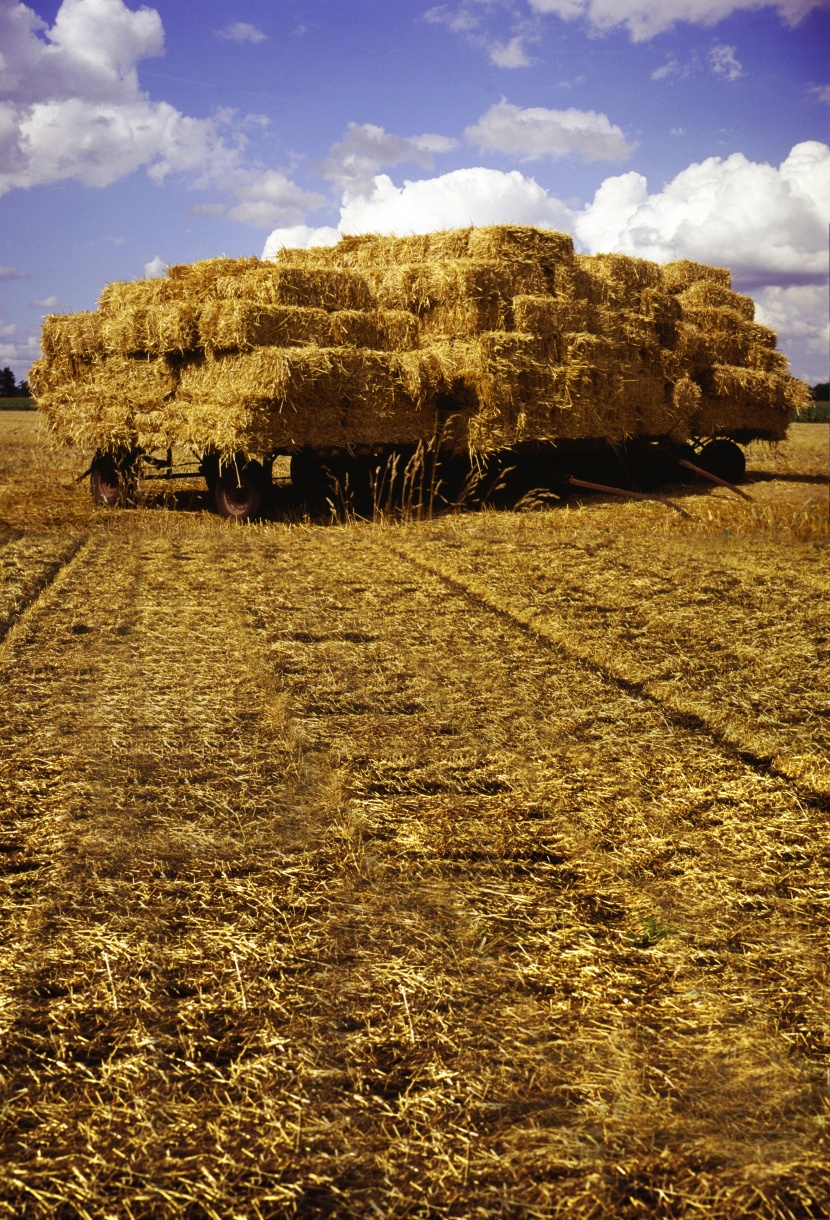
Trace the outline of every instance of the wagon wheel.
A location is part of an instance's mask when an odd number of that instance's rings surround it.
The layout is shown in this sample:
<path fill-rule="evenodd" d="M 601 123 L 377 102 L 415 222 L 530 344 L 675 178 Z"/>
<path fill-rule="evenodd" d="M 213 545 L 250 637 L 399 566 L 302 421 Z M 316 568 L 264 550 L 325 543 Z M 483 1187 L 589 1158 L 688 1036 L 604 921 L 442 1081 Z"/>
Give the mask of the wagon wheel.
<path fill-rule="evenodd" d="M 720 437 L 705 444 L 697 457 L 696 462 L 702 469 L 732 484 L 738 484 L 744 481 L 746 473 L 746 460 L 744 452 L 734 441 Z"/>
<path fill-rule="evenodd" d="M 268 480 L 264 467 L 258 462 L 238 457 L 219 470 L 213 486 L 213 494 L 216 511 L 221 517 L 239 520 L 249 520 L 257 514 L 268 486 Z"/>
<path fill-rule="evenodd" d="M 90 489 L 93 500 L 96 504 L 106 507 L 121 507 L 131 501 L 135 488 L 135 455 L 126 450 L 114 452 L 98 452 L 93 460 L 90 469 Z"/>

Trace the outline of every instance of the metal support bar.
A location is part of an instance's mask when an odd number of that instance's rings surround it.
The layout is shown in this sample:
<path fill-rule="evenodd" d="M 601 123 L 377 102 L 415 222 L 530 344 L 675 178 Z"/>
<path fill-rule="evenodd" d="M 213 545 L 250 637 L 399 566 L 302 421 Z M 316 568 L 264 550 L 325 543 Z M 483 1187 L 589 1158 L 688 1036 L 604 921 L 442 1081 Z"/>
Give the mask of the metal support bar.
<path fill-rule="evenodd" d="M 166 473 L 146 474 L 142 476 L 142 482 L 147 481 L 162 481 L 192 479 L 197 479 L 202 477 L 198 470 L 191 472 L 180 472 Z"/>
<path fill-rule="evenodd" d="M 660 448 L 660 452 L 673 459 L 676 463 L 717 484 L 723 486 L 749 502 L 753 502 L 753 497 L 735 485 L 688 461 L 673 454 L 668 450 Z"/>
<path fill-rule="evenodd" d="M 569 476 L 567 482 L 572 485 L 600 492 L 643 501 L 655 501 L 661 503 L 688 519 L 694 519 L 691 514 L 665 497 L 658 494 L 647 494 L 590 482 Z"/>

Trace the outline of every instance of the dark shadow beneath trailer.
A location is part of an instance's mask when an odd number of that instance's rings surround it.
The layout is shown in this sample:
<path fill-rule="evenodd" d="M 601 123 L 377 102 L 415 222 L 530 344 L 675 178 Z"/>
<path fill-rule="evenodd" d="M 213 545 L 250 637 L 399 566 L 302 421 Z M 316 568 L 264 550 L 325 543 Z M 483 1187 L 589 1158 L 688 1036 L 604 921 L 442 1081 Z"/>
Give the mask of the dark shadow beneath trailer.
<path fill-rule="evenodd" d="M 182 461 L 170 449 L 163 455 L 121 450 L 96 454 L 88 471 L 92 496 L 97 504 L 112 508 L 157 501 L 163 488 L 163 501 L 208 507 L 222 517 L 244 521 L 305 511 L 312 516 L 420 515 L 487 504 L 502 508 L 567 499 L 579 487 L 621 495 L 650 496 L 662 487 L 709 481 L 734 489 L 746 478 L 744 450 L 732 439 L 716 438 L 694 446 L 660 441 L 638 441 L 616 446 L 580 443 L 549 445 L 522 452 L 504 451 L 479 459 L 445 452 L 427 444 L 355 454 L 343 451 L 303 449 L 293 454 L 269 454 L 260 460 L 240 454 L 227 457 L 211 452 Z M 171 484 L 202 479 L 207 491 L 174 495 Z"/>

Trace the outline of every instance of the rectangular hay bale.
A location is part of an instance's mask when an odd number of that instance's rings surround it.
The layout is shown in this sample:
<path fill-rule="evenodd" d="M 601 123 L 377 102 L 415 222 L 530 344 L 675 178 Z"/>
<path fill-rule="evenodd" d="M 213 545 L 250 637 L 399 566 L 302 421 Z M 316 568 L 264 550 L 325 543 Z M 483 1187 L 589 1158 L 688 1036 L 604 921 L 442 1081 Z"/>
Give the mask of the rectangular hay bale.
<path fill-rule="evenodd" d="M 186 295 L 182 284 L 173 282 L 165 278 L 154 278 L 131 281 L 119 281 L 110 283 L 102 290 L 98 303 L 98 309 L 105 318 L 115 318 L 125 310 L 168 304 L 174 301 L 185 299 Z"/>
<path fill-rule="evenodd" d="M 400 310 L 341 310 L 328 315 L 331 337 L 330 341 L 333 346 L 350 346 L 381 351 L 408 351 L 417 348 L 419 343 L 419 330 L 417 318 L 410 311 Z"/>
<path fill-rule="evenodd" d="M 546 359 L 551 363 L 557 363 L 562 359 L 563 345 L 563 333 L 574 328 L 566 324 L 572 320 L 569 310 L 558 299 L 547 296 L 520 294 L 513 298 L 513 321 L 516 332 L 535 335 L 539 340 Z"/>
<path fill-rule="evenodd" d="M 794 396 L 800 383 L 789 377 L 771 375 L 742 367 L 722 365 L 706 370 L 697 377 L 702 393 L 701 401 L 692 425 L 699 435 L 714 435 L 748 431 L 759 432 L 771 439 L 784 439 Z"/>
<path fill-rule="evenodd" d="M 60 441 L 89 449 L 140 446 L 149 450 L 176 442 L 177 410 L 172 400 L 177 384 L 176 370 L 167 359 L 132 359 L 122 356 L 112 356 L 90 366 L 84 379 L 65 383 L 39 398 L 38 405 L 45 412 L 50 429 Z"/>
<path fill-rule="evenodd" d="M 241 299 L 260 304 L 318 308 L 328 311 L 373 308 L 372 297 L 364 277 L 356 271 L 327 267 L 296 267 L 273 264 L 262 264 L 240 275 L 220 276 L 215 283 L 216 296 L 222 299 Z"/>
<path fill-rule="evenodd" d="M 81 385 L 89 382 L 102 358 L 87 359 L 62 353 L 58 355 L 42 357 L 33 363 L 28 374 L 29 387 L 33 395 L 39 399 L 44 395 L 66 385 L 76 384 Z"/>
<path fill-rule="evenodd" d="M 236 298 L 208 301 L 202 308 L 199 322 L 200 342 L 207 350 L 244 350 L 260 346 L 286 347 L 310 345 L 324 347 L 330 345 L 330 314 L 319 308 L 267 305 Z"/>
<path fill-rule="evenodd" d="M 45 357 L 52 358 L 78 357 L 88 359 L 103 356 L 105 349 L 101 315 L 96 311 L 84 311 L 66 315 L 49 315 L 44 320 L 41 337 L 41 346 Z"/>
<path fill-rule="evenodd" d="M 741 315 L 729 308 L 712 307 L 708 308 L 684 308 L 683 321 L 696 329 L 697 335 L 694 358 L 695 365 L 724 365 L 739 366 L 746 362 L 751 342 L 749 325 Z"/>
<path fill-rule="evenodd" d="M 755 303 L 751 297 L 734 292 L 721 283 L 706 279 L 697 280 L 676 296 L 685 311 L 692 309 L 711 309 L 715 308 L 728 309 L 736 313 L 748 322 L 753 322 L 755 314 Z"/>
<path fill-rule="evenodd" d="M 199 345 L 199 306 L 195 301 L 183 300 L 165 304 L 125 307 L 117 315 L 105 317 L 102 324 L 103 340 L 109 354 L 122 354 L 142 352 L 160 355 L 187 352 Z"/>
<path fill-rule="evenodd" d="M 417 438 L 428 423 L 419 405 L 405 398 L 391 362 L 382 353 L 350 348 L 288 348 L 260 347 L 247 353 L 226 357 L 183 371 L 179 395 L 185 403 L 189 429 L 195 445 L 263 452 L 273 448 L 348 446 L 389 442 L 404 443 Z"/>
<path fill-rule="evenodd" d="M 258 257 L 236 258 L 223 256 L 196 261 L 190 264 L 178 264 L 168 267 L 166 273 L 167 281 L 183 294 L 201 301 L 214 294 L 217 279 L 244 276 L 260 268 L 264 265 Z"/>
<path fill-rule="evenodd" d="M 513 295 L 543 290 L 543 281 L 537 266 L 524 263 L 507 264 L 466 259 L 451 259 L 443 262 L 404 264 L 367 272 L 380 308 L 407 310 L 417 315 L 421 324 L 422 343 L 428 337 L 461 338 L 484 332 L 510 328 Z"/>
<path fill-rule="evenodd" d="M 550 268 L 559 263 L 570 263 L 574 256 L 573 241 L 570 235 L 555 231 L 528 226 L 509 225 L 475 227 L 467 231 L 467 257 L 484 261 L 531 262 L 545 263 Z"/>
<path fill-rule="evenodd" d="M 663 264 L 661 268 L 663 286 L 668 293 L 681 293 L 696 282 L 703 281 L 720 285 L 731 290 L 731 275 L 727 269 L 702 264 L 686 259 L 680 259 Z"/>
<path fill-rule="evenodd" d="M 599 254 L 595 255 L 576 255 L 577 266 L 588 276 L 588 295 L 594 304 L 613 309 L 639 310 L 642 292 L 647 289 L 660 289 L 663 285 L 660 265 L 649 260 L 616 254 Z"/>

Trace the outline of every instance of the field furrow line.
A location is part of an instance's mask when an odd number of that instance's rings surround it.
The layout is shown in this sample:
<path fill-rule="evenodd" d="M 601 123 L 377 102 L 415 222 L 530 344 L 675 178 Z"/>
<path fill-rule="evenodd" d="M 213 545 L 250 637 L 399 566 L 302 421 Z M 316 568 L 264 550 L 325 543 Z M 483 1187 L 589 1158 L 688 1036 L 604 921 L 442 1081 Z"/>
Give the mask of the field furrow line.
<path fill-rule="evenodd" d="M 545 646 L 558 649 L 624 690 L 659 707 L 673 724 L 705 733 L 725 750 L 752 766 L 759 773 L 779 777 L 793 784 L 801 798 L 823 811 L 830 810 L 830 761 L 818 755 L 793 756 L 757 753 L 752 741 L 717 722 L 705 702 L 686 697 L 662 683 L 645 678 L 635 678 L 625 674 L 611 659 L 611 650 L 605 648 L 602 653 L 579 638 L 573 627 L 564 622 L 556 623 L 549 612 L 543 615 L 531 609 L 521 610 L 507 597 L 500 597 L 473 580 L 465 580 L 454 570 L 432 556 L 429 561 L 409 547 L 389 542 L 390 549 L 413 565 L 438 577 L 449 586 L 462 592 L 472 601 L 507 619 Z"/>
<path fill-rule="evenodd" d="M 2 554 L 3 550 L 21 537 L 21 531 L 17 530 L 0 520 L 0 554 Z"/>
<path fill-rule="evenodd" d="M 33 610 L 46 591 L 70 568 L 89 540 L 89 536 L 84 535 L 72 539 L 36 538 L 25 536 L 10 543 L 0 553 L 0 646 L 27 611 Z"/>

